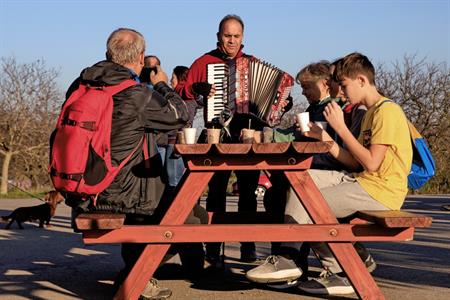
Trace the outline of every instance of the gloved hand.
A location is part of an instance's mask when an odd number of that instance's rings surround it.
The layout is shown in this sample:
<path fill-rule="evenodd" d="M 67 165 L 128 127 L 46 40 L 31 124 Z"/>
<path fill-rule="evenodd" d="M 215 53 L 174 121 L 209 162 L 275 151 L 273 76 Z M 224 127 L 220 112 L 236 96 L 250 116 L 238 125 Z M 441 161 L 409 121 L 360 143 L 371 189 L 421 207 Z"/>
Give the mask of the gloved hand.
<path fill-rule="evenodd" d="M 192 91 L 197 94 L 203 96 L 205 100 L 206 99 L 211 91 L 212 85 L 207 82 L 197 82 L 192 85 Z"/>

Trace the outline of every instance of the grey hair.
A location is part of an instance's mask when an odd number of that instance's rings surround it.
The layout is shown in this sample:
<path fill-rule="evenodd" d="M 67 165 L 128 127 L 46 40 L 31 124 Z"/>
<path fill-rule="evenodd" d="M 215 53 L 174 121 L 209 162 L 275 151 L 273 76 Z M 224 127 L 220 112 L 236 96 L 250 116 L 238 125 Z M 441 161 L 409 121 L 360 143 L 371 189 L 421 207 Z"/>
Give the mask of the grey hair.
<path fill-rule="evenodd" d="M 136 63 L 139 59 L 139 55 L 145 51 L 145 40 L 142 34 L 135 30 L 127 28 L 119 28 L 111 33 L 107 41 L 107 47 L 106 58 L 111 61 L 121 65 Z"/>

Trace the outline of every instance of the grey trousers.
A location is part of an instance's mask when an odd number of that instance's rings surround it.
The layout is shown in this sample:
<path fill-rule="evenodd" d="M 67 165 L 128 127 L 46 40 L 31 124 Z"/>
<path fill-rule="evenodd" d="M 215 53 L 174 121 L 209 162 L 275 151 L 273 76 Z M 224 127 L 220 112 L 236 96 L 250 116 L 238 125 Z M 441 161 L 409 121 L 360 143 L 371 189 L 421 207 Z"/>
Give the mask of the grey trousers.
<path fill-rule="evenodd" d="M 359 210 L 388 210 L 390 209 L 374 199 L 362 188 L 354 177 L 349 173 L 340 171 L 311 169 L 307 171 L 337 218 L 341 218 L 349 216 Z M 300 202 L 292 188 L 288 192 L 287 201 L 285 211 L 285 223 L 311 224 L 313 223 L 308 214 Z M 317 242 L 311 244 L 312 249 L 315 251 L 324 268 L 333 273 L 343 272 L 330 250 L 325 243 Z M 287 242 L 282 244 L 283 247 L 289 247 L 299 249 L 300 243 Z"/>

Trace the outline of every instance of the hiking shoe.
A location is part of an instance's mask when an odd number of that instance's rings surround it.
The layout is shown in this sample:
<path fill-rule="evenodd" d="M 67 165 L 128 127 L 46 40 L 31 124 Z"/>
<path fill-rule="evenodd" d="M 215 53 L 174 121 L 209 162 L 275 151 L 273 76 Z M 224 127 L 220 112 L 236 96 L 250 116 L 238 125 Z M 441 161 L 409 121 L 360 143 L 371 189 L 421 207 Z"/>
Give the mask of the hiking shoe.
<path fill-rule="evenodd" d="M 147 300 L 160 300 L 167 299 L 172 295 L 172 291 L 169 289 L 158 286 L 158 282 L 155 278 L 151 278 L 153 279 L 150 279 L 140 297 L 140 299 Z"/>
<path fill-rule="evenodd" d="M 251 281 L 259 283 L 270 283 L 287 281 L 291 281 L 296 279 L 300 277 L 302 273 L 301 269 L 296 265 L 294 261 L 277 255 L 272 255 L 267 258 L 263 264 L 257 267 L 252 269 L 246 273 L 246 277 Z"/>
<path fill-rule="evenodd" d="M 342 295 L 351 294 L 355 292 L 352 286 L 349 281 L 346 277 L 342 277 L 336 274 L 329 273 L 325 271 L 323 271 L 319 278 L 307 281 L 308 282 L 302 282 L 298 285 L 298 289 L 305 292 L 312 294 L 319 295 Z"/>

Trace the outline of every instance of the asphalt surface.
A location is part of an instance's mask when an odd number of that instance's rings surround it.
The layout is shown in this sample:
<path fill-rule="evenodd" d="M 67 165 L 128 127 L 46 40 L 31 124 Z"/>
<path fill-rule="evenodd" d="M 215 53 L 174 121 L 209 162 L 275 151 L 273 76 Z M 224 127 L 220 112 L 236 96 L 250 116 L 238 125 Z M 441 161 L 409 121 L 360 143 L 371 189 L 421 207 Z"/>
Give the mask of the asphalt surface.
<path fill-rule="evenodd" d="M 4 229 L 5 224 L 0 224 L 0 299 L 111 299 L 113 279 L 121 268 L 120 245 L 83 245 L 80 234 L 73 233 L 70 227 L 70 209 L 62 203 L 51 222 L 52 227 L 38 228 L 37 223 L 24 223 L 25 230 L 18 229 L 15 223 L 9 231 Z M 450 299 L 450 212 L 442 207 L 450 203 L 450 195 L 443 196 L 410 196 L 404 206 L 407 210 L 432 216 L 434 220 L 431 228 L 417 229 L 414 241 L 401 243 L 366 243 L 378 266 L 373 274 L 386 299 L 405 299 L 410 300 L 435 299 Z M 177 256 L 159 268 L 155 276 L 160 280 L 160 285 L 172 289 L 172 299 L 318 299 L 295 291 L 275 291 L 264 286 L 250 283 L 245 279 L 244 272 L 256 265 L 240 263 L 237 259 L 239 255 L 239 244 L 231 243 L 225 247 L 226 263 L 225 271 L 216 271 L 210 268 L 205 270 L 203 278 L 194 284 L 188 280 Z M 14 200 L 0 199 L 0 215 L 7 215 L 16 207 L 41 204 L 38 200 L 26 199 Z M 257 243 L 258 254 L 264 257 L 269 253 L 269 243 Z M 310 257 L 314 275 L 320 271 L 314 258 Z M 236 198 L 229 198 L 229 210 L 236 210 Z M 356 295 L 340 298 L 334 297 L 331 299 L 356 299 Z"/>

